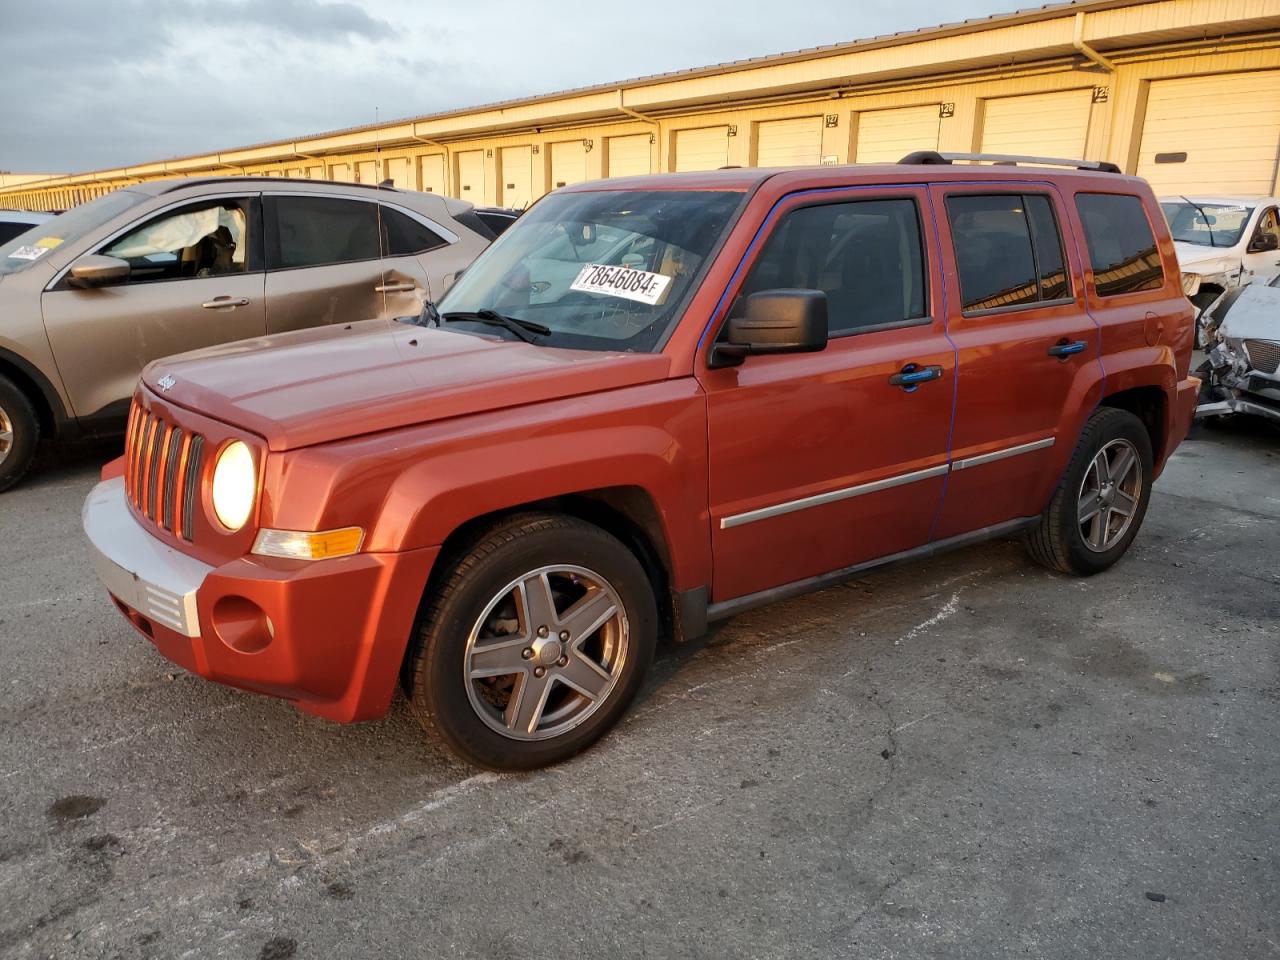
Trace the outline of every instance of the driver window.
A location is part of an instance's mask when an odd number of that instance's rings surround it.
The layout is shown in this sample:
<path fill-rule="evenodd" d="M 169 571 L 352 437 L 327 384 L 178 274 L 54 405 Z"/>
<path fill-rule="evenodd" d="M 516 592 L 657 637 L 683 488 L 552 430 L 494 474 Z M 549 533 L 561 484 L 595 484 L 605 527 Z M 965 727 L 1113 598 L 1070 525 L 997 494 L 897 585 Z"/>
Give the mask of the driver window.
<path fill-rule="evenodd" d="M 789 213 L 771 234 L 735 302 L 734 315 L 743 311 L 746 296 L 763 290 L 789 288 L 821 290 L 828 298 L 829 335 L 835 337 L 889 324 L 922 321 L 927 316 L 923 245 L 915 200 L 903 198 L 857 201 L 799 208 Z"/>
<path fill-rule="evenodd" d="M 247 201 L 225 200 L 217 203 L 185 208 L 153 220 L 128 233 L 100 251 L 102 254 L 127 260 L 131 267 L 129 283 L 141 283 L 242 273 L 246 271 L 248 254 Z"/>

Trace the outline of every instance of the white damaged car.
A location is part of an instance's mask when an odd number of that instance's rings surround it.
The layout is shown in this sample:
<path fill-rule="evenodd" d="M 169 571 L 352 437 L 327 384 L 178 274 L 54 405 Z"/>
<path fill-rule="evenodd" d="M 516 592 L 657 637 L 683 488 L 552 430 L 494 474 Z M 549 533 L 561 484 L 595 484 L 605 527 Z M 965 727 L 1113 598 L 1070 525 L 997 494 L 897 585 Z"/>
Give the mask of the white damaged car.
<path fill-rule="evenodd" d="M 1198 317 L 1203 318 L 1208 308 L 1233 289 L 1255 282 L 1265 283 L 1280 275 L 1280 198 L 1229 196 L 1197 196 L 1162 197 L 1160 204 L 1171 229 L 1182 273 L 1184 291 L 1198 310 Z M 1211 341 L 1205 338 L 1203 322 L 1197 321 L 1197 346 L 1209 346 Z"/>
<path fill-rule="evenodd" d="M 1280 423 L 1280 279 L 1279 275 L 1268 284 L 1256 283 L 1229 293 L 1206 314 L 1208 332 L 1214 343 L 1198 372 L 1203 380 L 1201 403 L 1197 410 L 1197 418 L 1237 413 L 1258 415 Z"/>

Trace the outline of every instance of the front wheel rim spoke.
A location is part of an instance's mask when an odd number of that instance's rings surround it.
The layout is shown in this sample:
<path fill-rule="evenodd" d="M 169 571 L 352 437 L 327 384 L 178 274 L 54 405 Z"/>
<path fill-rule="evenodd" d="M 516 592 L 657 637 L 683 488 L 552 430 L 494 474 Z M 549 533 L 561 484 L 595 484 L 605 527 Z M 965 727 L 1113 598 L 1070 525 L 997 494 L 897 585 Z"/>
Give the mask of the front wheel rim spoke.
<path fill-rule="evenodd" d="M 1101 548 L 1105 542 L 1106 531 L 1108 520 L 1108 511 L 1100 509 L 1093 519 L 1090 530 L 1089 541 L 1095 548 Z"/>
<path fill-rule="evenodd" d="M 576 647 L 594 634 L 616 614 L 617 606 L 607 592 L 598 588 L 594 588 L 567 610 L 560 619 L 560 624 L 569 634 L 571 644 Z"/>
<path fill-rule="evenodd" d="M 612 679 L 609 673 L 588 658 L 580 654 L 570 655 L 568 664 L 557 675 L 562 682 L 593 701 L 598 700 L 607 692 Z"/>
<path fill-rule="evenodd" d="M 522 637 L 515 639 L 489 643 L 472 649 L 468 674 L 474 679 L 480 679 L 526 672 L 527 662 L 521 654 L 527 644 L 527 640 Z"/>
<path fill-rule="evenodd" d="M 1097 501 L 1097 495 L 1090 493 L 1080 501 L 1078 513 L 1078 520 L 1081 525 L 1088 523 L 1100 512 L 1101 508 Z"/>
<path fill-rule="evenodd" d="M 1121 448 L 1116 456 L 1116 460 L 1110 471 L 1114 482 L 1118 486 L 1124 483 L 1136 464 L 1136 458 L 1133 452 L 1127 445 Z"/>
<path fill-rule="evenodd" d="M 1117 490 L 1115 500 L 1112 506 L 1112 510 L 1117 513 L 1126 518 L 1132 515 L 1135 511 L 1137 502 L 1135 497 L 1121 490 Z"/>
<path fill-rule="evenodd" d="M 531 636 L 541 627 L 547 627 L 556 620 L 555 604 L 549 581 L 545 572 L 524 578 L 519 587 L 520 602 L 524 621 L 521 625 L 525 634 Z"/>
<path fill-rule="evenodd" d="M 539 678 L 530 673 L 523 673 L 512 695 L 512 700 L 508 707 L 505 719 L 508 727 L 518 733 L 531 734 L 535 732 L 543 714 L 550 691 L 550 678 L 546 676 Z"/>

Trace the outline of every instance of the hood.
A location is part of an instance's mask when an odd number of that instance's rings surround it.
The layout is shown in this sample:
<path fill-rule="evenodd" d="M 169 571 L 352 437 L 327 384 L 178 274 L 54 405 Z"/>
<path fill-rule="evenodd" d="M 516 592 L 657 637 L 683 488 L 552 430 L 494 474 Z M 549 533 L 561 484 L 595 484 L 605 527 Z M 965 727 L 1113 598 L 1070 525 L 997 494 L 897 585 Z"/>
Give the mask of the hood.
<path fill-rule="evenodd" d="M 1174 245 L 1180 268 L 1185 272 L 1191 272 L 1206 276 L 1230 272 L 1239 268 L 1241 263 L 1239 255 L 1233 252 L 1233 248 L 1209 247 L 1175 240 Z"/>
<path fill-rule="evenodd" d="M 552 348 L 400 323 L 374 320 L 239 342 L 156 361 L 143 372 L 143 383 L 164 400 L 262 435 L 271 450 L 280 451 L 442 419 L 657 381 L 666 378 L 670 364 L 666 355 L 618 353 Z"/>
<path fill-rule="evenodd" d="M 1237 339 L 1260 339 L 1280 342 L 1280 287 L 1273 287 L 1255 283 L 1245 287 L 1231 306 L 1219 327 L 1219 332 L 1225 336 Z"/>

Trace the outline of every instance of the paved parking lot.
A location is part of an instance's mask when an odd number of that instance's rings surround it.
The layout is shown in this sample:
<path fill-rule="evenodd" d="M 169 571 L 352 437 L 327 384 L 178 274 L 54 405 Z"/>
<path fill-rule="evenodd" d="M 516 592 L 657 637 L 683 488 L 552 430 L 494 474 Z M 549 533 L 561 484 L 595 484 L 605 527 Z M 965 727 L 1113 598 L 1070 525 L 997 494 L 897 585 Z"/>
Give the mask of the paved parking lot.
<path fill-rule="evenodd" d="M 344 728 L 302 715 L 286 704 L 222 688 L 177 672 L 131 631 L 96 588 L 79 533 L 79 504 L 94 481 L 102 450 L 65 456 L 0 502 L 0 957 L 949 957 L 1280 957 L 1280 548 L 1280 432 L 1237 423 L 1186 442 L 1157 488 L 1145 528 L 1128 558 L 1109 574 L 1083 582 L 1033 568 L 1013 542 L 978 547 L 736 618 L 695 648 L 666 653 L 628 721 L 594 750 L 565 766 L 528 776 L 478 775 L 423 739 L 402 701 L 379 723 Z"/>

